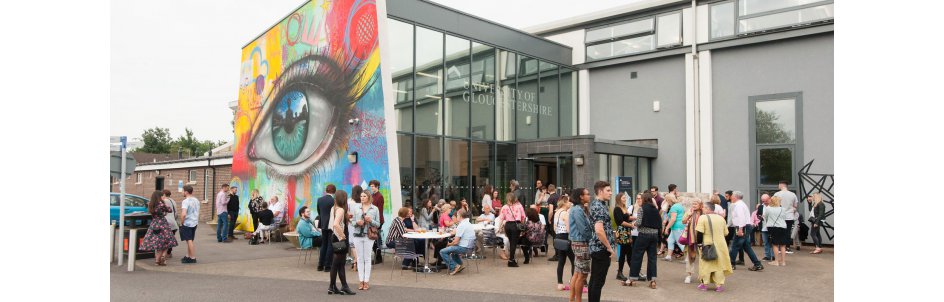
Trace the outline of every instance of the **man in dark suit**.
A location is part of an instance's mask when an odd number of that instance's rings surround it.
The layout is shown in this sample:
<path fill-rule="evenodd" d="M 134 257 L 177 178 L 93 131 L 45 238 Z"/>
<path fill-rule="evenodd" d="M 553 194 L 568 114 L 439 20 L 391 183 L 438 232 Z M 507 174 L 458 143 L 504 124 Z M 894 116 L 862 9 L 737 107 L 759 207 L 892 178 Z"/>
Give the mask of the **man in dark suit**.
<path fill-rule="evenodd" d="M 330 262 L 332 237 L 333 233 L 329 224 L 331 217 L 331 210 L 334 204 L 334 200 L 333 195 L 337 188 L 332 184 L 328 184 L 325 191 L 325 195 L 317 200 L 317 207 L 319 219 L 318 222 L 318 228 L 320 228 L 322 233 L 321 238 L 322 242 L 319 253 L 320 256 L 317 268 L 318 271 L 330 272 L 331 260 Z"/>
<path fill-rule="evenodd" d="M 239 214 L 240 203 L 236 184 L 230 187 L 231 192 L 227 205 L 227 211 L 229 215 L 229 228 L 228 237 L 231 239 L 237 239 L 234 235 L 234 231 L 236 224 L 237 218 Z"/>

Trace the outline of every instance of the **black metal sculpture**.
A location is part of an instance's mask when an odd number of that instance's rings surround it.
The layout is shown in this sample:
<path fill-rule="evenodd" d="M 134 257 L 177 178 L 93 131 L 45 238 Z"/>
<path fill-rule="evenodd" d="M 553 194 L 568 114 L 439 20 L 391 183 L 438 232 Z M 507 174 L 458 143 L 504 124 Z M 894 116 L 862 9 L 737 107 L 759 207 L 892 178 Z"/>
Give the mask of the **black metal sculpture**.
<path fill-rule="evenodd" d="M 800 177 L 799 190 L 802 194 L 802 200 L 806 200 L 806 198 L 816 192 L 819 192 L 823 200 L 828 206 L 825 216 L 822 222 L 822 228 L 831 241 L 834 237 L 834 227 L 824 219 L 834 214 L 834 196 L 833 192 L 834 182 L 834 174 L 825 174 L 809 173 L 814 160 L 812 160 L 799 170 L 798 175 Z M 812 212 L 812 203 L 807 203 L 808 210 Z"/>

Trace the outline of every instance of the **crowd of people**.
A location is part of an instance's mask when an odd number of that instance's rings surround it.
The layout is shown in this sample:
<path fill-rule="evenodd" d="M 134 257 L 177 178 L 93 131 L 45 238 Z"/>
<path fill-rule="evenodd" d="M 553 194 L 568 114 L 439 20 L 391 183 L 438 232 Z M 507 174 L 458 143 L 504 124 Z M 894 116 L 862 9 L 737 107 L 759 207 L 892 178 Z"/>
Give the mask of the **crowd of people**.
<path fill-rule="evenodd" d="M 500 247 L 499 256 L 510 268 L 519 267 L 517 253 L 520 246 L 524 265 L 541 253 L 554 253 L 547 261 L 557 261 L 557 290 L 570 292 L 569 301 L 581 301 L 585 292 L 589 301 L 599 301 L 612 261 L 617 260 L 616 279 L 621 286 L 634 286 L 640 282 L 653 289 L 657 288 L 658 260 L 685 262 L 684 284 L 696 282 L 698 290 L 706 291 L 711 284 L 716 292 L 724 292 L 726 277 L 744 263 L 744 253 L 751 260 L 748 271 L 762 271 L 765 265 L 785 267 L 793 246 L 799 251 L 798 225 L 805 225 L 800 216 L 798 197 L 781 181 L 778 192 L 760 194 L 760 200 L 752 213 L 741 191 L 713 192 L 707 200 L 681 197 L 676 184 L 670 184 L 664 195 L 654 186 L 634 196 L 622 191 L 614 199 L 612 186 L 606 181 L 597 181 L 592 189 L 578 188 L 570 192 L 559 192 L 554 184 L 544 187 L 539 179 L 531 206 L 524 206 L 525 195 L 515 180 L 510 181 L 510 190 L 501 198 L 492 185 L 485 186 L 479 215 L 474 218 L 468 200 L 446 201 L 432 194 L 422 201 L 415 216 L 413 206 L 408 204 L 397 210 L 385 237 L 381 238 L 384 202 L 379 181 L 371 180 L 367 191 L 359 186 L 352 186 L 351 195 L 328 184 L 324 193 L 311 207 L 300 207 L 297 229 L 301 249 L 313 248 L 320 239 L 317 271 L 330 272 L 329 294 L 354 295 L 346 280 L 345 265 L 349 262 L 359 278 L 358 290 L 370 290 L 371 266 L 383 260 L 379 249 L 391 249 L 410 241 L 415 253 L 422 254 L 431 247 L 436 260 L 432 265 L 454 276 L 464 270 L 463 258 L 471 257 L 485 245 Z M 176 233 L 189 249 L 181 263 L 196 263 L 193 241 L 200 206 L 190 186 L 184 186 L 185 199 L 179 212 L 168 190 L 154 192 L 147 207 L 153 218 L 140 250 L 155 250 L 155 265 L 164 265 L 177 243 Z M 249 205 L 255 235 L 278 227 L 285 218 L 285 204 L 273 195 L 267 203 L 257 190 L 252 190 Z M 218 242 L 232 242 L 234 217 L 239 203 L 236 188 L 224 184 L 216 197 Z M 822 241 L 819 231 L 825 217 L 825 206 L 819 193 L 813 193 L 806 199 L 811 213 L 808 219 L 815 248 L 810 254 L 822 254 Z M 435 229 L 449 236 L 441 240 L 408 240 L 406 234 Z M 755 228 L 760 232 L 764 247 L 764 257 L 759 259 L 751 247 Z M 405 270 L 422 270 L 414 257 L 398 264 Z M 571 276 L 566 284 L 564 272 L 569 260 Z M 475 223 L 492 226 L 488 228 L 473 228 Z M 616 201 L 610 212 L 609 200 Z M 646 272 L 642 272 L 644 255 Z"/>

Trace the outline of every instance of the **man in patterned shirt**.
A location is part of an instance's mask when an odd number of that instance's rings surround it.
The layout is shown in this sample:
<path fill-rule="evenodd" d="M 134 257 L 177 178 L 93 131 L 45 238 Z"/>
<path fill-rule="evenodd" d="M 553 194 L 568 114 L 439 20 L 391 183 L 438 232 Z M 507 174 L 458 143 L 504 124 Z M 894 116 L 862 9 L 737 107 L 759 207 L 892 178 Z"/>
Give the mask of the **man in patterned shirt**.
<path fill-rule="evenodd" d="M 614 242 L 612 226 L 611 220 L 606 202 L 612 197 L 612 190 L 610 184 L 605 181 L 597 181 L 594 186 L 594 190 L 596 195 L 589 207 L 590 213 L 590 220 L 593 225 L 594 233 L 590 240 L 589 247 L 591 259 L 591 270 L 588 293 L 588 300 L 592 302 L 600 301 L 602 289 L 605 283 L 606 278 L 611 259 L 615 253 L 612 248 Z"/>

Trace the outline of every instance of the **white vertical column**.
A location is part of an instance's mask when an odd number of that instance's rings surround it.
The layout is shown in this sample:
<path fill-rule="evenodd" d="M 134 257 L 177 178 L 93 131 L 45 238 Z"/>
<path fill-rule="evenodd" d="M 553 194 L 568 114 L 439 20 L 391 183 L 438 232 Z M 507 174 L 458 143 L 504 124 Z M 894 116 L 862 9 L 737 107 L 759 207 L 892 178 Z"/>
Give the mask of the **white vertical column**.
<path fill-rule="evenodd" d="M 699 82 L 698 89 L 699 111 L 699 124 L 698 128 L 700 137 L 698 149 L 700 153 L 698 156 L 700 167 L 700 188 L 702 193 L 710 193 L 714 187 L 713 180 L 714 173 L 713 162 L 714 158 L 713 153 L 713 114 L 711 64 L 711 51 L 700 51 L 698 54 L 698 78 Z"/>
<path fill-rule="evenodd" d="M 590 117 L 590 92 L 589 70 L 584 69 L 579 71 L 578 80 L 578 93 L 579 123 L 579 135 L 583 135 L 590 134 L 590 125 L 589 121 Z"/>
<path fill-rule="evenodd" d="M 386 1 L 376 1 L 378 23 L 378 34 L 380 50 L 381 64 L 380 63 L 382 81 L 381 81 L 384 98 L 383 105 L 388 162 L 388 168 L 390 192 L 390 201 L 391 209 L 399 209 L 403 204 L 400 189 L 401 187 L 398 138 L 396 134 L 397 120 L 395 114 L 394 106 L 396 102 L 396 92 L 393 88 L 392 81 L 392 73 L 389 62 L 391 62 L 389 37 L 387 27 Z M 392 219 L 387 221 L 386 225 L 391 223 Z M 382 230 L 386 226 L 380 226 Z M 414 111 L 413 118 L 416 116 Z"/>
<path fill-rule="evenodd" d="M 696 134 L 698 131 L 698 125 L 695 121 L 696 115 L 696 99 L 698 96 L 696 89 L 695 69 L 695 56 L 690 53 L 685 55 L 686 80 L 685 87 L 686 102 L 685 103 L 685 130 L 686 142 L 685 146 L 686 152 L 685 164 L 686 170 L 686 185 L 685 190 L 691 192 L 698 191 L 696 176 L 699 172 L 698 171 L 699 166 L 696 164 L 699 145 L 696 142 Z"/>

